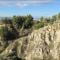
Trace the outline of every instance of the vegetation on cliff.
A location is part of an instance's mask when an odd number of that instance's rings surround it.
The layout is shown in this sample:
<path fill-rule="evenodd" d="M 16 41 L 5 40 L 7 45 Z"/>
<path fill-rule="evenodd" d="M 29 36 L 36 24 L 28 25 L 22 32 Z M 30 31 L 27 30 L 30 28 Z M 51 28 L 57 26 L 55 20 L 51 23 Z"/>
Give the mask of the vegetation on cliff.
<path fill-rule="evenodd" d="M 30 55 L 32 53 L 34 56 L 35 56 L 32 51 L 33 49 L 35 51 L 34 45 L 36 48 L 39 44 L 36 42 L 41 42 L 40 40 L 42 40 L 42 44 L 42 46 L 45 46 L 43 49 L 43 47 L 42 47 L 44 52 L 46 53 L 49 55 L 47 60 L 50 59 L 51 60 L 49 56 L 51 56 L 47 53 L 49 53 L 47 50 L 49 50 L 49 48 L 53 47 L 53 41 L 52 43 L 50 42 L 56 38 L 55 35 L 56 31 L 55 28 L 56 26 L 56 29 L 58 29 L 57 25 L 59 24 L 55 25 L 53 24 L 55 23 L 56 24 L 55 22 L 58 21 L 59 23 L 60 17 L 60 13 L 57 15 L 55 15 L 51 17 L 45 18 L 46 17 L 42 17 L 38 20 L 34 20 L 34 19 L 31 15 L 23 16 L 14 16 L 11 18 L 6 17 L 1 19 L 0 22 L 0 49 L 1 57 L 0 55 L 1 59 L 0 57 L 1 60 L 7 59 L 6 60 L 10 59 L 11 60 L 16 60 L 14 59 L 19 60 L 17 59 L 23 60 L 23 58 L 26 57 L 24 56 L 28 54 L 27 60 L 28 58 L 29 60 L 29 53 Z M 38 59 L 38 60 L 41 58 L 37 57 L 39 58 L 34 57 L 34 59 L 32 56 L 32 60 Z M 39 28 L 42 28 L 43 31 L 41 32 L 42 31 L 38 31 Z M 35 30 L 37 30 L 37 31 L 38 32 L 31 32 Z M 53 28 L 49 25 L 53 25 L 52 26 L 54 25 L 54 26 Z M 48 48 L 47 49 L 46 51 L 44 51 L 45 49 L 44 48 Z M 35 46 L 33 42 L 37 43 L 35 44 Z M 30 53 L 29 52 L 30 50 L 32 52 Z M 42 57 L 45 58 L 45 55 Z M 50 26 L 50 28 L 48 27 L 46 26 Z M 48 30 L 51 29 L 51 31 Z M 24 53 L 27 52 L 27 54 Z M 36 37 L 35 34 L 35 33 L 36 33 Z M 39 34 L 40 32 L 40 36 Z M 19 50 L 20 48 L 20 52 Z M 45 28 L 46 27 L 48 28 Z M 23 39 L 20 39 L 21 38 Z M 5 54 L 7 55 L 4 55 Z M 52 59 L 52 56 L 51 57 Z"/>

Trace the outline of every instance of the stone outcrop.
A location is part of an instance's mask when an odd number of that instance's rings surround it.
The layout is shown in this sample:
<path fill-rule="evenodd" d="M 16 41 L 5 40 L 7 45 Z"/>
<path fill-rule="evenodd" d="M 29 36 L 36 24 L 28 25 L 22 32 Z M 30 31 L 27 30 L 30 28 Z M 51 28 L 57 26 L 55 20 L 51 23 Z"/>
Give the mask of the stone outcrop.
<path fill-rule="evenodd" d="M 31 31 L 33 32 L 28 35 L 29 36 L 22 37 L 10 43 L 3 52 L 2 51 L 0 55 L 4 60 L 4 57 L 7 57 L 8 59 L 6 60 L 9 60 L 8 56 L 9 58 L 11 56 L 12 58 L 14 54 L 16 56 L 20 59 L 25 60 L 60 60 L 60 23 L 57 23 L 57 20 L 53 25 L 49 25 L 44 27 L 45 28 L 41 28 L 38 30 Z"/>

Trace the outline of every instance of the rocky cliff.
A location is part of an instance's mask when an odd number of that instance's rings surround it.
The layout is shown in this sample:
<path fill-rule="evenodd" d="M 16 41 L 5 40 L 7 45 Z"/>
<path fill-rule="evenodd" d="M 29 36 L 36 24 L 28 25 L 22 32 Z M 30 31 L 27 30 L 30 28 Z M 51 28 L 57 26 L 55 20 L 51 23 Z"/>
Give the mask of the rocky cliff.
<path fill-rule="evenodd" d="M 4 59 L 9 60 L 19 60 L 17 59 L 22 60 L 60 60 L 60 23 L 56 21 L 53 25 L 49 25 L 44 27 L 45 28 L 41 28 L 38 30 L 33 30 L 32 33 L 31 33 L 28 35 L 15 40 L 16 41 L 11 41 L 5 49 L 1 51 L 0 56 L 0 60 L 6 60 Z"/>

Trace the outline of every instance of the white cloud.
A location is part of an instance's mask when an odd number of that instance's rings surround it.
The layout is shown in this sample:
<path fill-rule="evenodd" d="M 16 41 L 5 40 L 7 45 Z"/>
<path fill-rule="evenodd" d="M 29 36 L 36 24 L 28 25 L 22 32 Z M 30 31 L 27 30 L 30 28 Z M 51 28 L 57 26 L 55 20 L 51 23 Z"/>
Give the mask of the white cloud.
<path fill-rule="evenodd" d="M 0 5 L 3 6 L 17 6 L 22 7 L 30 5 L 39 4 L 50 3 L 54 0 L 0 0 Z"/>
<path fill-rule="evenodd" d="M 20 7 L 24 7 L 29 5 L 28 4 L 16 3 L 16 6 Z"/>

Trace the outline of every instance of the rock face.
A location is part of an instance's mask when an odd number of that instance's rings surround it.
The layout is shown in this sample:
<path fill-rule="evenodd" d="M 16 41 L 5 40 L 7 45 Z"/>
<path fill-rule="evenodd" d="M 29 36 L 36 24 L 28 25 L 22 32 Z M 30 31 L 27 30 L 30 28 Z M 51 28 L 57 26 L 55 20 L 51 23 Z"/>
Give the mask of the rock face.
<path fill-rule="evenodd" d="M 35 30 L 30 34 L 28 36 L 22 37 L 18 39 L 13 42 L 10 43 L 3 52 L 2 51 L 0 55 L 1 57 L 2 58 L 7 60 L 11 59 L 9 60 L 13 60 L 13 58 L 11 57 L 15 56 L 13 57 L 17 57 L 21 60 L 60 60 L 60 23 L 56 23 L 56 21 L 52 26 L 50 25 L 47 26 L 38 30 Z M 18 60 L 16 58 L 14 59 Z"/>

